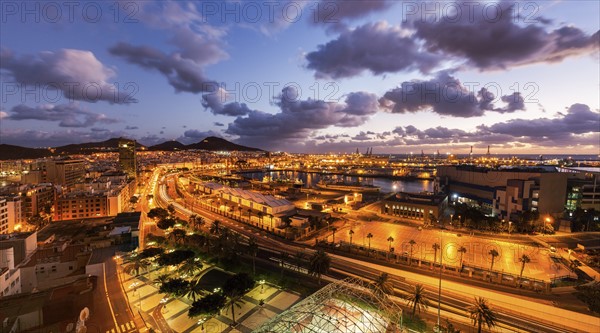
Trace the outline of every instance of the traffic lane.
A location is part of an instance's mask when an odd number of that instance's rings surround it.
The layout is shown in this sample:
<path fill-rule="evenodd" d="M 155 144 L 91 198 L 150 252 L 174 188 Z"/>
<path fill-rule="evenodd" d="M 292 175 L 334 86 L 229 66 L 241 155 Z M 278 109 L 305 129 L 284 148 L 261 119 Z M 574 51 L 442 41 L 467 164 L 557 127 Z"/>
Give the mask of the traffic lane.
<path fill-rule="evenodd" d="M 122 290 L 117 271 L 117 265 L 114 259 L 110 259 L 105 261 L 107 285 L 110 300 L 117 323 L 120 326 L 132 322 L 134 317 L 129 308 L 127 300 Z"/>

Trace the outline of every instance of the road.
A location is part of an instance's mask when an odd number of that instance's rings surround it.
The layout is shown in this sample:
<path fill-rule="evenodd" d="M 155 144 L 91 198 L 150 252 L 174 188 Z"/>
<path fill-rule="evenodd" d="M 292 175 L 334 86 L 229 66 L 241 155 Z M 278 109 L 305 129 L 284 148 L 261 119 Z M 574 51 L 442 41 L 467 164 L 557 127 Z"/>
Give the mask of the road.
<path fill-rule="evenodd" d="M 137 332 L 134 316 L 129 309 L 128 303 L 119 282 L 117 274 L 117 266 L 113 258 L 114 252 L 114 248 L 108 248 L 100 250 L 105 256 L 104 264 L 105 272 L 98 277 L 97 287 L 94 292 L 94 303 L 88 323 L 89 328 L 88 332 L 98 332 L 103 333 L 107 332 L 114 333 L 122 333 Z"/>
<path fill-rule="evenodd" d="M 499 314 L 499 321 L 507 325 L 519 327 L 528 330 L 547 332 L 568 332 L 572 331 L 585 332 L 600 331 L 600 320 L 594 317 L 538 303 L 534 299 L 528 300 L 523 297 L 516 296 L 482 288 L 472 287 L 464 283 L 450 282 L 444 282 L 443 303 L 464 316 L 466 307 L 471 304 L 474 297 L 481 296 L 487 298 Z M 310 254 L 313 250 L 304 246 L 280 241 L 269 237 L 266 233 L 234 221 L 221 215 L 196 207 L 194 212 L 171 200 L 167 193 L 165 186 L 161 185 L 159 189 L 159 198 L 166 203 L 173 203 L 178 213 L 185 217 L 193 213 L 197 213 L 207 219 L 207 224 L 216 219 L 220 220 L 227 227 L 249 237 L 257 237 L 257 242 L 262 249 L 268 249 L 278 252 L 284 251 L 292 255 L 298 251 L 304 251 Z M 333 255 L 332 268 L 337 269 L 371 279 L 382 271 L 386 271 L 395 276 L 401 276 L 407 278 L 405 283 L 395 285 L 401 290 L 407 290 L 416 283 L 422 283 L 430 290 L 437 290 L 438 279 L 430 276 L 401 270 L 339 256 Z"/>

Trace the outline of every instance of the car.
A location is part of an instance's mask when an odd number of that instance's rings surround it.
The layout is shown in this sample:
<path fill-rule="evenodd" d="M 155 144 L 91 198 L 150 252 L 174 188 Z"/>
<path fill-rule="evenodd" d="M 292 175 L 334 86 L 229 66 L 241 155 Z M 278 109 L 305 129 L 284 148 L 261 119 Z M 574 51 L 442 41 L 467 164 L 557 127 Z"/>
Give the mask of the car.
<path fill-rule="evenodd" d="M 556 248 L 553 246 L 550 247 L 550 252 L 555 253 L 556 252 Z"/>

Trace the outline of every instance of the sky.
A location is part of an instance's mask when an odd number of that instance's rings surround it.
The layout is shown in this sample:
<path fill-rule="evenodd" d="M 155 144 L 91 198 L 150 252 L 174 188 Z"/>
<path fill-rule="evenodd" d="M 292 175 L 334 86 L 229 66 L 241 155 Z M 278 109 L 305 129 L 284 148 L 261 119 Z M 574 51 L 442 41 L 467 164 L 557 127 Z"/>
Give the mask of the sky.
<path fill-rule="evenodd" d="M 326 153 L 364 151 L 371 146 L 375 153 L 439 152 L 468 153 L 472 145 L 475 154 L 490 151 L 501 154 L 600 154 L 600 1 L 565 1 L 437 2 L 370 0 L 268 1 L 50 1 L 1 1 L 0 6 L 0 143 L 39 147 L 104 140 L 119 136 L 130 137 L 148 146 L 173 139 L 188 144 L 216 135 L 240 144 L 275 151 Z"/>

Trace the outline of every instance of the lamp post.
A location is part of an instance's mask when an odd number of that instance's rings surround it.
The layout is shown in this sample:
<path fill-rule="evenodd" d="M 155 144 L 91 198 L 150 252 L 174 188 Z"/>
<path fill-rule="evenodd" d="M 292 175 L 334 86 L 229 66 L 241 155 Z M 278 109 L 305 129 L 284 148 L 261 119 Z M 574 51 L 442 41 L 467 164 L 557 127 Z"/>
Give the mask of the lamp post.
<path fill-rule="evenodd" d="M 509 235 L 509 239 L 510 238 L 511 232 L 512 221 L 510 221 L 508 222 L 509 226 L 508 231 Z"/>
<path fill-rule="evenodd" d="M 437 326 L 437 331 L 440 332 L 441 304 L 441 297 L 442 277 L 442 273 L 443 265 L 442 267 L 443 257 L 443 229 L 440 229 L 440 268 L 439 275 L 438 296 L 438 305 Z M 435 262 L 435 257 L 434 260 Z"/>
<path fill-rule="evenodd" d="M 260 294 L 261 292 L 261 295 L 264 291 L 264 288 L 265 280 L 263 279 L 259 281 L 259 283 L 261 286 Z"/>

